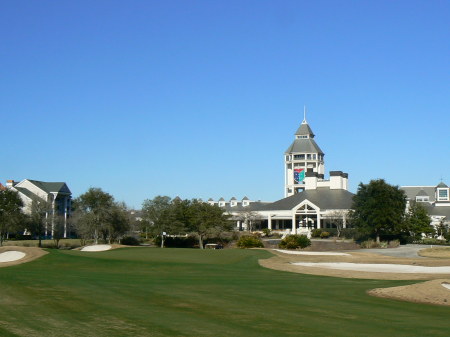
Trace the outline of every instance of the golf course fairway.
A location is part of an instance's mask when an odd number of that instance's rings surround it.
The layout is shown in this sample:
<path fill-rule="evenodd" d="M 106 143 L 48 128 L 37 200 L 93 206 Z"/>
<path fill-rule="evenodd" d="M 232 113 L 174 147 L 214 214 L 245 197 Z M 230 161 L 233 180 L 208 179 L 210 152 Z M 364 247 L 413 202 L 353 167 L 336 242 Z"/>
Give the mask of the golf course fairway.
<path fill-rule="evenodd" d="M 234 249 L 212 250 L 141 248 L 123 248 L 102 252 L 88 252 L 61 250 L 49 250 L 49 254 L 31 262 L 0 269 L 0 336 L 171 336 L 396 336 L 448 336 L 450 311 L 448 307 L 405 302 L 372 297 L 365 293 L 369 289 L 410 284 L 418 281 L 392 281 L 349 279 L 306 275 L 265 269 L 258 264 L 258 260 L 272 257 L 268 251 Z"/>

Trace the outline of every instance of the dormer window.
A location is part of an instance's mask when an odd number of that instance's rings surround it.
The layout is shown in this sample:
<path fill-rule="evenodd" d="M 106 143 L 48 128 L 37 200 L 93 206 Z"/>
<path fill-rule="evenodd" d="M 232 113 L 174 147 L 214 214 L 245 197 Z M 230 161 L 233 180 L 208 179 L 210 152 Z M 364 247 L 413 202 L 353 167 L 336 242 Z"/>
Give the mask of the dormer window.
<path fill-rule="evenodd" d="M 249 202 L 247 201 L 243 201 L 242 204 L 244 207 L 249 205 Z"/>
<path fill-rule="evenodd" d="M 416 196 L 416 202 L 429 202 L 429 196 Z"/>
<path fill-rule="evenodd" d="M 447 188 L 438 188 L 437 191 L 437 201 L 449 201 L 449 189 Z"/>

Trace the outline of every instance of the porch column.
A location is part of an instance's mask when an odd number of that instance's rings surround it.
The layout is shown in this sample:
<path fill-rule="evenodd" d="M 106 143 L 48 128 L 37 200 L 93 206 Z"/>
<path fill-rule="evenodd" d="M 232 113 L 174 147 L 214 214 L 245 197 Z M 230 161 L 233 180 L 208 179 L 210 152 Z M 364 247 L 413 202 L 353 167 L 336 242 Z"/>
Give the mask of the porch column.
<path fill-rule="evenodd" d="M 271 230 L 272 230 L 272 217 L 270 213 L 268 216 L 268 229 Z"/>
<path fill-rule="evenodd" d="M 67 214 L 68 202 L 68 198 L 67 195 L 64 199 L 64 233 L 63 237 L 66 238 L 67 238 Z"/>
<path fill-rule="evenodd" d="M 292 216 L 292 234 L 296 234 L 297 233 L 296 226 L 296 216 L 295 211 Z"/>
<path fill-rule="evenodd" d="M 317 213 L 317 228 L 321 228 L 321 218 L 319 210 Z"/>
<path fill-rule="evenodd" d="M 344 212 L 343 217 L 343 228 L 346 228 L 346 212 Z"/>

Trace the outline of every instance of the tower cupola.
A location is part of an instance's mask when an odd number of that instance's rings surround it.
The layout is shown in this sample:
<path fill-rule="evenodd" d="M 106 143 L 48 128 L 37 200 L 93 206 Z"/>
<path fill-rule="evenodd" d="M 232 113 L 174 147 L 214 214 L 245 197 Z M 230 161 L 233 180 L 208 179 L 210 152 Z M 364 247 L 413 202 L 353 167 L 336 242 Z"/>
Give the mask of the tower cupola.
<path fill-rule="evenodd" d="M 324 154 L 314 139 L 315 135 L 306 120 L 306 108 L 304 114 L 304 118 L 300 126 L 295 133 L 295 139 L 285 152 L 285 197 L 301 192 L 305 189 L 305 182 L 306 172 L 314 172 L 319 179 L 323 179 L 325 170 L 324 165 Z"/>

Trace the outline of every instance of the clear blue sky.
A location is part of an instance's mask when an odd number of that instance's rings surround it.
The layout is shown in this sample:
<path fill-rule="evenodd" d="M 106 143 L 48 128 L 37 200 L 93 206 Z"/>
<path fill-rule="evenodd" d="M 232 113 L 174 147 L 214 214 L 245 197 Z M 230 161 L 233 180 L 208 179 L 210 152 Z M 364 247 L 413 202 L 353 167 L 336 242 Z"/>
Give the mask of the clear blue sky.
<path fill-rule="evenodd" d="M 0 0 L 0 92 L 1 140 L 0 179 L 66 181 L 75 198 L 92 186 L 99 187 L 133 207 L 140 207 L 143 200 L 160 194 L 185 198 L 249 198 L 271 201 L 283 197 L 283 155 L 303 117 L 303 104 L 308 108 L 307 119 L 325 156 L 325 169 L 348 171 L 351 191 L 356 191 L 357 185 L 375 178 L 383 178 L 395 185 L 437 185 L 441 178 L 450 185 L 450 1 L 299 1 L 228 0 L 224 1 L 67 1 L 63 0 L 17 1 Z"/>

